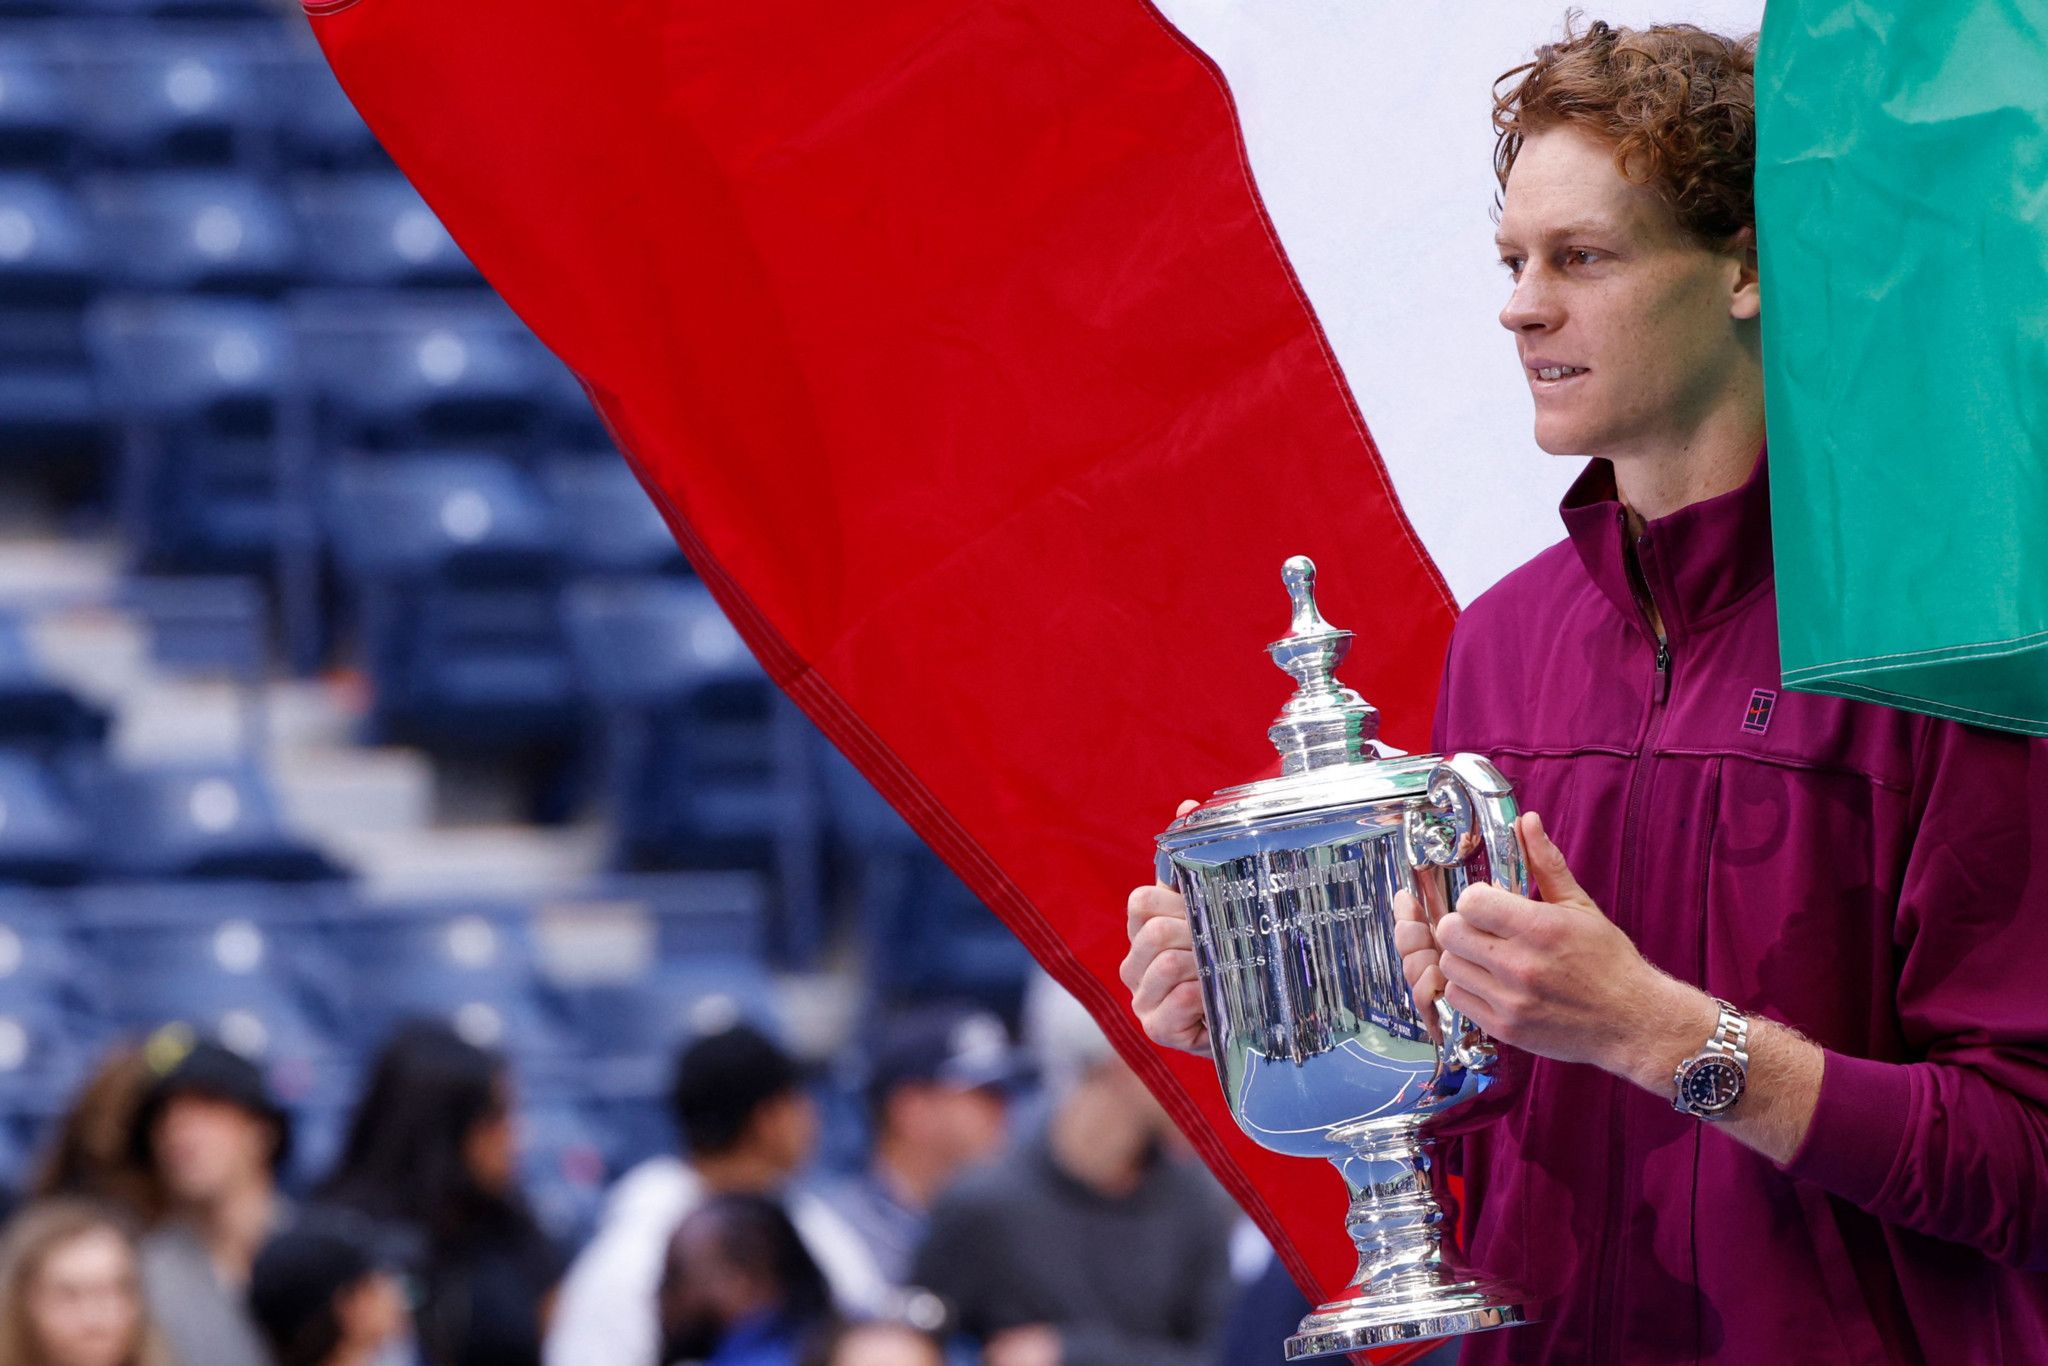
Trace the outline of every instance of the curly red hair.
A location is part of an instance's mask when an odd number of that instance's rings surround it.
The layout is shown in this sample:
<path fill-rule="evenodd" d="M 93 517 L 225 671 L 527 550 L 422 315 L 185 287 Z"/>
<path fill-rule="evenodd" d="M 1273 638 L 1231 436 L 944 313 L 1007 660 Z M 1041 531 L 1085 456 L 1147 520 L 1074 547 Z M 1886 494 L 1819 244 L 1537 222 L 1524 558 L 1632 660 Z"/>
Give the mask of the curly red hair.
<path fill-rule="evenodd" d="M 1564 40 L 1539 48 L 1534 60 L 1505 72 L 1494 83 L 1495 170 L 1502 190 L 1526 137 L 1561 124 L 1581 127 L 1615 146 L 1615 166 L 1628 180 L 1651 189 L 1673 212 L 1681 228 L 1704 245 L 1719 246 L 1754 223 L 1755 106 L 1754 77 L 1756 34 L 1731 39 L 1688 24 L 1661 24 L 1637 30 L 1596 21 L 1580 32 L 1578 11 L 1567 12 Z"/>

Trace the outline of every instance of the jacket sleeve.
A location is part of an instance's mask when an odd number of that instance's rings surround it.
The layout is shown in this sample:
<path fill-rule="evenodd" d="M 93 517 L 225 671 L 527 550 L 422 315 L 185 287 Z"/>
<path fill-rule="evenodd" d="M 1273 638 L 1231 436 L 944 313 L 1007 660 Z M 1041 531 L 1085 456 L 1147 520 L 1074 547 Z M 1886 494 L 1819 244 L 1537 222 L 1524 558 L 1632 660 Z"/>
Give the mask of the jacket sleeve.
<path fill-rule="evenodd" d="M 1785 1169 L 1891 1223 L 1977 1248 L 2005 1265 L 2048 1270 L 2048 743 L 1939 721 L 1923 737 L 1910 810 L 1919 814 L 1904 865 L 1895 929 L 1896 1009 L 1906 1060 L 1876 1062 L 1827 1049 L 1818 1104 L 1807 1135 Z"/>

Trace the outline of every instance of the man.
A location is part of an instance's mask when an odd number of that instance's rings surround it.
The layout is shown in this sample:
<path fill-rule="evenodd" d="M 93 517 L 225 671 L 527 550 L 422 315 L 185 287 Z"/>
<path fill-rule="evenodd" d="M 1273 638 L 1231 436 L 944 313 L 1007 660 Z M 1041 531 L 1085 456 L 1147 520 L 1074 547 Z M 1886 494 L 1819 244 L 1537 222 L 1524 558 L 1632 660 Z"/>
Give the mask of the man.
<path fill-rule="evenodd" d="M 1043 1130 L 1005 1159 L 968 1174 L 938 1202 L 911 1277 L 947 1302 L 961 1331 L 982 1342 L 984 1366 L 1173 1366 L 1207 1359 L 1229 1296 L 1228 1246 L 1232 1211 L 1217 1185 L 1171 1147 L 1177 1138 L 1162 1108 L 1114 1051 L 1082 1007 L 1047 979 L 1039 979 L 1030 1002 L 1031 1032 L 1054 1107 Z"/>
<path fill-rule="evenodd" d="M 1008 1090 L 1020 1072 L 1003 1022 L 988 1011 L 969 1007 L 937 1005 L 915 1008 L 882 1024 L 865 1087 L 874 1134 L 872 1155 L 865 1171 L 821 1189 L 820 1200 L 842 1219 L 871 1257 L 877 1277 L 893 1288 L 905 1287 L 913 1254 L 924 1236 L 932 1203 L 965 1167 L 992 1157 L 1005 1140 L 1008 1115 Z"/>
<path fill-rule="evenodd" d="M 659 1366 L 660 1341 L 658 1297 L 667 1249 L 678 1224 L 705 1200 L 720 1193 L 774 1195 L 810 1160 L 817 1139 L 818 1117 L 796 1064 L 777 1044 L 750 1026 L 739 1025 L 693 1040 L 677 1058 L 670 1105 L 688 1155 L 651 1158 L 623 1175 L 608 1198 L 598 1231 L 567 1273 L 546 1342 L 547 1366 Z M 796 1201 L 790 1212 L 845 1308 L 871 1308 L 883 1295 L 838 1221 L 819 1214 L 814 1202 Z"/>
<path fill-rule="evenodd" d="M 268 1366 L 269 1354 L 245 1300 L 255 1259 L 287 1213 L 275 1177 L 289 1151 L 290 1120 L 269 1092 L 255 1064 L 215 1042 L 197 1040 L 182 1026 L 168 1026 L 149 1039 L 144 1052 L 155 1077 L 138 1108 L 133 1139 L 137 1155 L 159 1181 L 169 1213 L 141 1242 L 141 1271 L 150 1310 L 179 1360 L 216 1366 Z"/>
<path fill-rule="evenodd" d="M 1511 1109 L 1449 1145 L 1469 1185 L 1463 1225 L 1482 1263 L 1533 1291 L 1542 1322 L 1466 1340 L 1465 1362 L 2048 1361 L 2048 996 L 2036 979 L 2048 953 L 2048 749 L 2040 743 L 1849 701 L 1779 692 L 1752 207 L 1752 47 L 1678 25 L 1637 32 L 1595 24 L 1506 75 L 1495 107 L 1504 202 L 1497 239 L 1513 289 L 1501 315 L 1528 375 L 1543 449 L 1594 456 L 1561 507 L 1569 536 L 1474 602 L 1454 631 L 1433 743 L 1491 754 L 1514 781 L 1526 813 L 1518 824 L 1541 901 L 1475 886 L 1432 928 L 1405 897 L 1396 943 L 1423 1013 L 1438 993 L 1502 1041 Z M 1164 888 L 1133 893 L 1125 979 L 1152 1038 L 1188 1047 L 1204 1040 L 1183 906 Z"/>

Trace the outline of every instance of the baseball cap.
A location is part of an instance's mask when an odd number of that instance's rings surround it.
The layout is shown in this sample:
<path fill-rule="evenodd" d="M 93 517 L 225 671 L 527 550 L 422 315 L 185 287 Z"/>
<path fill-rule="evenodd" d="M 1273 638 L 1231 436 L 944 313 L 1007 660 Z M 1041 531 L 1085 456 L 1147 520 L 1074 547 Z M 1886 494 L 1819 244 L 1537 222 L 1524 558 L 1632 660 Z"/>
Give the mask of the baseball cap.
<path fill-rule="evenodd" d="M 1002 1021 L 988 1010 L 968 1005 L 931 1005 L 911 1008 L 886 1020 L 881 1026 L 870 1054 L 865 1090 L 871 1104 L 877 1104 L 898 1087 L 915 1084 L 935 1085 L 960 1090 L 1015 1087 L 1029 1074 Z"/>
<path fill-rule="evenodd" d="M 144 1044 L 144 1057 L 155 1078 L 145 1091 L 134 1118 L 131 1146 L 137 1159 L 147 1165 L 151 1160 L 151 1130 L 167 1103 L 181 1095 L 198 1095 L 229 1102 L 276 1125 L 279 1137 L 272 1165 L 281 1169 L 288 1158 L 292 1136 L 292 1118 L 271 1093 L 259 1068 L 249 1059 L 214 1040 L 197 1037 L 187 1026 L 173 1025 L 157 1030 Z"/>

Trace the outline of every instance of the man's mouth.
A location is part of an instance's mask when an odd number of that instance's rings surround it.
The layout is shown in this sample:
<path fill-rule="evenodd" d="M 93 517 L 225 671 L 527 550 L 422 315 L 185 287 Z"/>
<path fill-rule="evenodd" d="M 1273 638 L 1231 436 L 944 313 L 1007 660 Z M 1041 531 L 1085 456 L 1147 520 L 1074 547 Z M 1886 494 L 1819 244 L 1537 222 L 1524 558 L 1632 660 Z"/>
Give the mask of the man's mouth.
<path fill-rule="evenodd" d="M 1531 371 L 1539 380 L 1554 381 L 1571 378 L 1588 372 L 1588 368 L 1563 365 L 1536 367 Z"/>

